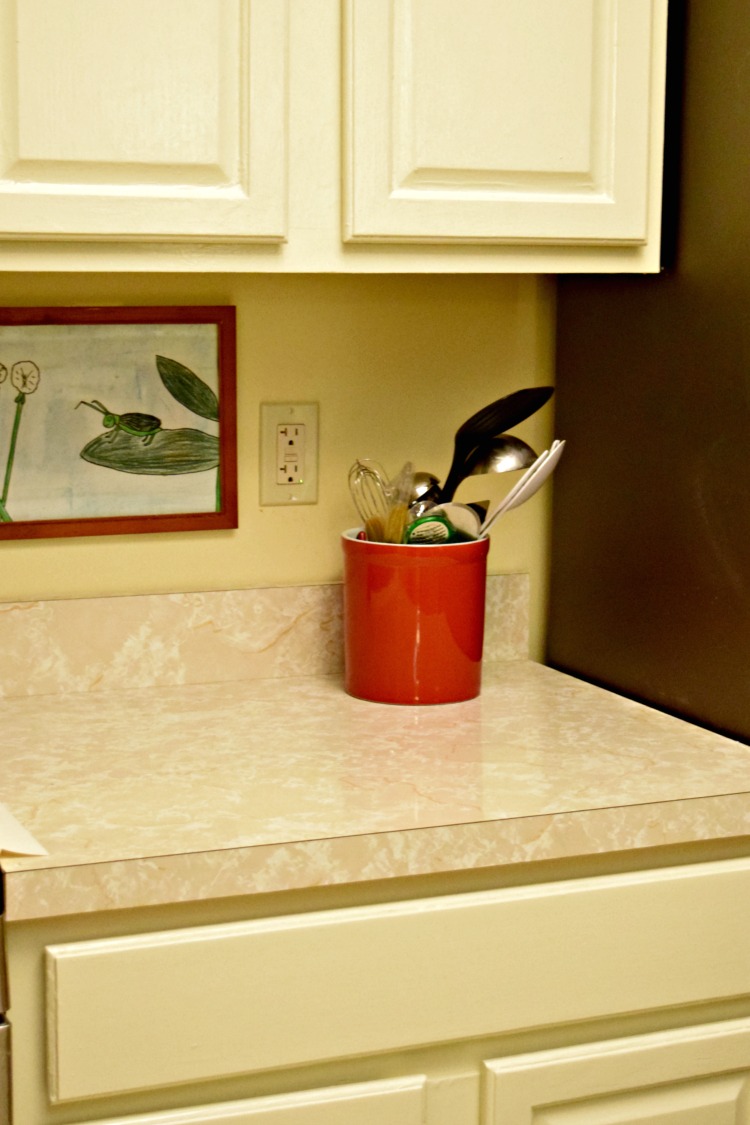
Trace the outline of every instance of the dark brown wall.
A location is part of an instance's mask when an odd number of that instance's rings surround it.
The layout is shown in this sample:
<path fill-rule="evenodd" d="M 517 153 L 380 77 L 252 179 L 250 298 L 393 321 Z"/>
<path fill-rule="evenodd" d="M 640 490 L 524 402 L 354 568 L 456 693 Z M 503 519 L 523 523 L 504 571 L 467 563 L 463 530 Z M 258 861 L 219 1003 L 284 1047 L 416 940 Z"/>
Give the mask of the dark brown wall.
<path fill-rule="evenodd" d="M 665 230 L 676 229 L 676 248 L 667 247 L 665 272 L 652 278 L 563 278 L 559 280 L 556 433 L 568 443 L 555 480 L 548 660 L 553 664 L 750 741 L 750 8 L 745 0 L 695 0 L 684 8 L 684 52 L 673 59 L 673 82 L 685 71 L 681 115 L 672 109 L 669 147 L 679 149 L 679 192 L 668 183 Z"/>

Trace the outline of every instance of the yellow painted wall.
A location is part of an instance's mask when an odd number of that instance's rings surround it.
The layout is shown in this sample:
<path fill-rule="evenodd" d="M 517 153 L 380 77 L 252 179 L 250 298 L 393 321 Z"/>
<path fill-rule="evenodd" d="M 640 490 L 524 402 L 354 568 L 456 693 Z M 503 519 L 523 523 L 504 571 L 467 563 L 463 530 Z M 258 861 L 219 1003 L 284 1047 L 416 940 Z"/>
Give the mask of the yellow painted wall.
<path fill-rule="evenodd" d="M 237 307 L 240 528 L 233 531 L 0 542 L 0 600 L 27 600 L 335 582 L 341 575 L 339 532 L 357 522 L 347 489 L 347 469 L 357 456 L 373 456 L 394 474 L 406 459 L 443 476 L 448 468 L 456 426 L 485 403 L 521 387 L 553 382 L 553 283 L 531 276 L 405 276 L 46 274 L 0 274 L 0 305 L 191 304 L 232 304 Z M 260 508 L 258 495 L 259 407 L 262 401 L 317 401 L 320 406 L 319 502 L 313 506 Z M 545 605 L 549 487 L 530 502 L 502 519 L 493 531 L 490 570 L 494 573 L 522 570 L 531 572 L 533 597 L 532 640 L 535 655 L 540 651 Z M 549 406 L 514 431 L 541 451 L 552 435 L 553 408 Z M 471 496 L 463 489 L 457 498 L 487 498 L 475 477 Z M 499 476 L 492 481 L 494 496 L 510 482 Z"/>

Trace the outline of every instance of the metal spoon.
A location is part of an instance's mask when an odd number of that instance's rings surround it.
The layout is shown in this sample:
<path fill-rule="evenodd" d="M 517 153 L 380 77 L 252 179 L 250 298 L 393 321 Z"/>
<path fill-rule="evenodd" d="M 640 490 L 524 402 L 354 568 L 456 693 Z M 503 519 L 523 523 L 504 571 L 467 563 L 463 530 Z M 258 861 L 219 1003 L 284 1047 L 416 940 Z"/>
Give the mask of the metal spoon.
<path fill-rule="evenodd" d="M 504 472 L 528 468 L 537 459 L 537 455 L 530 445 L 514 435 L 503 434 L 498 437 L 481 443 L 469 458 L 465 467 L 465 476 Z"/>
<path fill-rule="evenodd" d="M 412 490 L 409 502 L 411 504 L 417 501 L 435 501 L 439 493 L 440 482 L 438 477 L 432 473 L 425 471 L 418 471 L 414 473 Z"/>
<path fill-rule="evenodd" d="M 493 438 L 526 419 L 548 401 L 554 390 L 548 386 L 522 389 L 489 404 L 473 415 L 460 426 L 455 435 L 453 459 L 439 498 L 443 502 L 451 500 L 463 475 L 466 461 L 482 441 Z"/>
<path fill-rule="evenodd" d="M 528 444 L 521 439 L 509 434 L 503 434 L 498 437 L 481 443 L 467 461 L 464 471 L 456 483 L 456 490 L 465 478 L 472 475 L 481 475 L 526 469 L 536 461 L 538 455 Z M 414 484 L 410 506 L 413 518 L 419 517 L 436 504 L 450 502 L 438 500 L 441 493 L 438 477 L 425 471 L 414 474 Z"/>
<path fill-rule="evenodd" d="M 447 482 L 445 487 L 430 494 L 429 498 L 441 504 L 451 502 L 445 498 L 450 491 L 454 495 L 461 483 L 470 476 L 513 471 L 528 468 L 538 458 L 536 453 L 525 441 L 510 434 L 503 434 L 497 437 L 483 441 L 477 447 L 469 456 L 461 469 L 454 474 L 454 484 L 450 487 Z"/>

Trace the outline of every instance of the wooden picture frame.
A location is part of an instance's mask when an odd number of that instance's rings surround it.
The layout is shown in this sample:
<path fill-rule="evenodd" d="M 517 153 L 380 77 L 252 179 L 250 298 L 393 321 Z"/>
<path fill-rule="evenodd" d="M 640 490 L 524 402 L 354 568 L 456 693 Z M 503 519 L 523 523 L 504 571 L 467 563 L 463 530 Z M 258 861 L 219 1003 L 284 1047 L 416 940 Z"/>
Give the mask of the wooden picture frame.
<path fill-rule="evenodd" d="M 0 308 L 0 539 L 40 538 L 237 528 L 236 380 L 236 322 L 234 306 L 87 307 Z"/>

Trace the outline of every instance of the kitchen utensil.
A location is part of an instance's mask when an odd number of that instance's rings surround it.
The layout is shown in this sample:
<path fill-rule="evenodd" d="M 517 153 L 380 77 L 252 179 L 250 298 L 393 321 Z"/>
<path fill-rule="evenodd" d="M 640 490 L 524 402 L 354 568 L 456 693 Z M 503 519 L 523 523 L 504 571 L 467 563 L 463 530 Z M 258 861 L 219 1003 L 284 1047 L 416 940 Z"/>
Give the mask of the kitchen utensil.
<path fill-rule="evenodd" d="M 407 522 L 411 522 L 424 516 L 436 506 L 436 501 L 431 499 L 413 501 L 408 510 L 407 517 Z"/>
<path fill-rule="evenodd" d="M 467 476 L 512 471 L 528 468 L 538 456 L 531 446 L 515 435 L 502 434 L 496 437 L 482 441 L 468 458 L 462 475 L 456 486 Z M 441 492 L 439 478 L 434 474 L 427 472 L 416 472 L 414 476 L 414 484 L 410 506 L 414 518 L 421 516 L 439 501 Z"/>
<path fill-rule="evenodd" d="M 536 472 L 540 470 L 549 457 L 551 451 L 545 450 L 515 484 L 502 500 L 486 515 L 482 525 L 481 532 L 502 512 L 508 509 L 515 500 L 519 496 L 526 485 L 530 483 Z"/>
<path fill-rule="evenodd" d="M 530 467 L 538 457 L 537 453 L 523 440 L 511 434 L 501 434 L 500 436 L 480 444 L 470 456 L 466 464 L 466 476 L 513 471 Z"/>
<path fill-rule="evenodd" d="M 489 473 L 501 473 L 530 467 L 538 456 L 530 446 L 519 438 L 509 434 L 503 434 L 493 438 L 482 441 L 468 457 L 463 467 L 456 475 L 456 482 L 453 494 L 464 480 L 473 475 L 485 475 Z"/>
<path fill-rule="evenodd" d="M 438 499 L 442 502 L 451 501 L 460 480 L 467 460 L 483 439 L 493 438 L 523 421 L 546 403 L 553 393 L 553 387 L 534 387 L 522 389 L 489 404 L 473 415 L 460 426 L 455 435 L 453 460 Z"/>
<path fill-rule="evenodd" d="M 538 456 L 529 445 L 513 435 L 504 434 L 491 439 L 483 440 L 468 457 L 463 467 L 455 475 L 455 486 L 452 490 L 453 496 L 461 483 L 470 476 L 511 471 L 530 467 Z M 447 489 L 440 495 L 444 495 L 451 489 Z"/>
<path fill-rule="evenodd" d="M 519 506 L 531 497 L 551 474 L 561 457 L 565 443 L 565 440 L 553 442 L 547 458 L 526 483 L 511 500 L 506 509 L 506 511 Z"/>
<path fill-rule="evenodd" d="M 562 454 L 566 442 L 554 440 L 548 454 L 542 465 L 538 466 L 530 478 L 511 499 L 508 508 L 515 508 L 524 502 L 538 490 L 556 466 Z"/>
<path fill-rule="evenodd" d="M 402 543 L 408 518 L 408 507 L 414 485 L 414 471 L 412 462 L 407 462 L 396 477 L 387 486 L 388 508 L 384 529 L 384 541 L 390 543 Z"/>
<path fill-rule="evenodd" d="M 409 501 L 410 505 L 417 501 L 436 500 L 439 492 L 440 481 L 436 475 L 426 471 L 415 471 L 413 478 L 412 492 Z"/>
<path fill-rule="evenodd" d="M 348 476 L 351 495 L 368 539 L 377 542 L 384 542 L 386 520 L 389 512 L 389 493 L 387 480 L 381 467 L 375 462 L 369 459 L 357 459 L 351 467 Z"/>
<path fill-rule="evenodd" d="M 526 501 L 538 490 L 554 469 L 562 454 L 566 442 L 555 440 L 549 450 L 545 450 L 504 498 L 486 516 L 480 530 L 480 536 L 484 537 L 499 516 Z"/>

